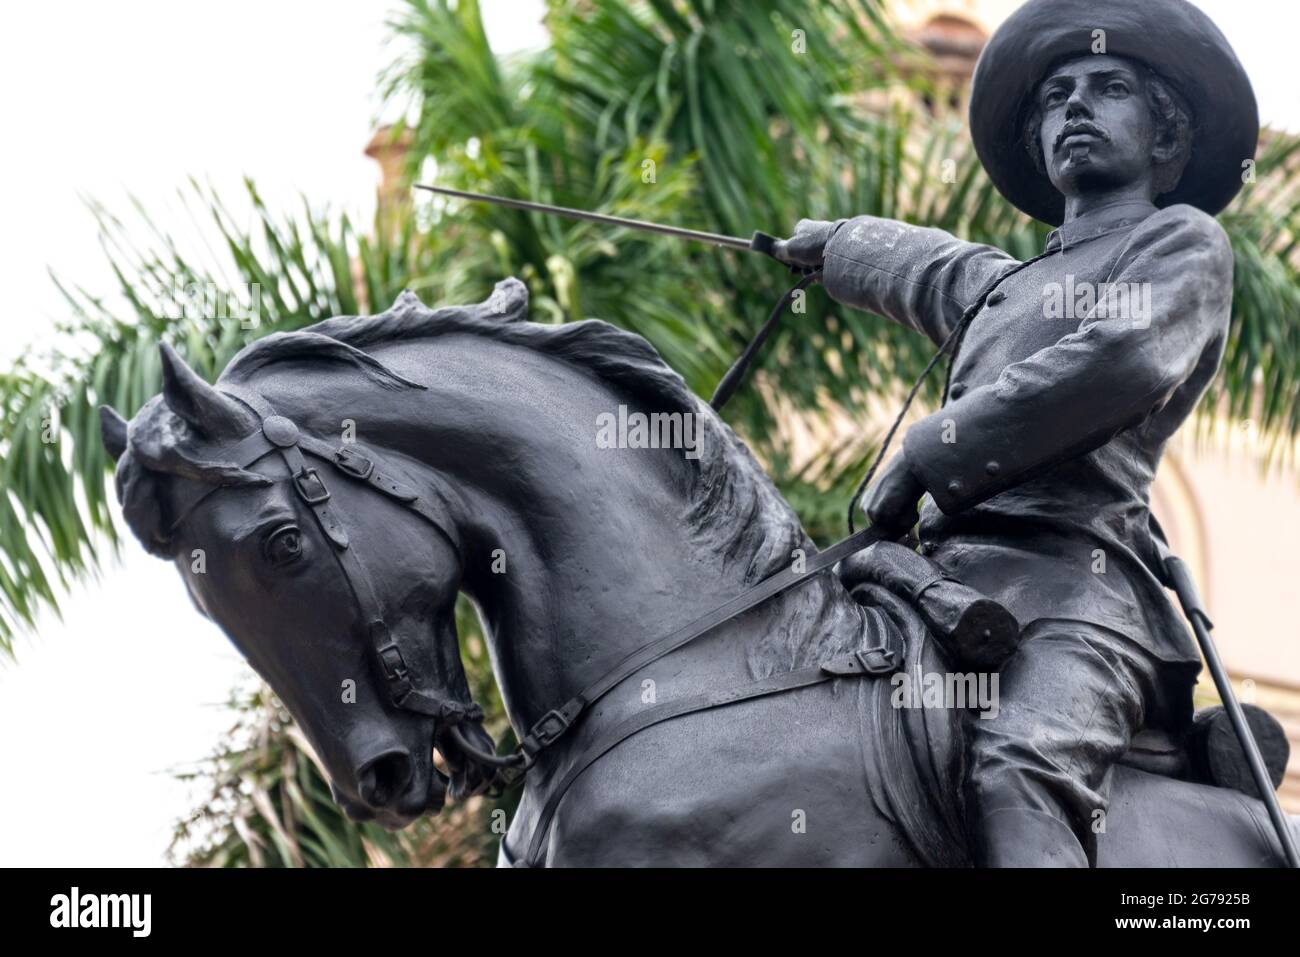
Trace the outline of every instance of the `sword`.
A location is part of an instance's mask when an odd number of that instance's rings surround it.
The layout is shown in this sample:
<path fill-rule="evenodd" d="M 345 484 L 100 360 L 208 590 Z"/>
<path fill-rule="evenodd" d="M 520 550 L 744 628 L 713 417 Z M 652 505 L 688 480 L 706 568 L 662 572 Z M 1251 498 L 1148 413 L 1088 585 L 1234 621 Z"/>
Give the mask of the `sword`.
<path fill-rule="evenodd" d="M 621 228 L 626 228 L 728 248 L 750 251 L 765 255 L 788 267 L 790 271 L 803 277 L 778 303 L 767 320 L 733 364 L 718 385 L 710 401 L 712 408 L 718 412 L 740 386 L 791 298 L 822 275 L 820 271 L 792 265 L 776 255 L 777 238 L 761 231 L 755 231 L 749 240 L 736 237 L 541 203 L 424 184 L 414 184 L 415 188 L 446 196 Z"/>
<path fill-rule="evenodd" d="M 423 184 L 414 184 L 414 188 L 452 197 L 522 210 L 548 214 L 620 228 L 626 228 L 729 248 L 761 253 L 787 265 L 776 257 L 774 251 L 775 237 L 760 231 L 755 231 L 750 239 L 614 216 L 566 207 Z"/>

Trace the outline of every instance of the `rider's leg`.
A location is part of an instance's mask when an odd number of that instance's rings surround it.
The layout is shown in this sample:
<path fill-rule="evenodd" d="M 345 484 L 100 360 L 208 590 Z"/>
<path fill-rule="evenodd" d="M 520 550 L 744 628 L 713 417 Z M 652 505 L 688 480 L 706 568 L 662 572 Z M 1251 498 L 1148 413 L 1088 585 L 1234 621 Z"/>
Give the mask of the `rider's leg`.
<path fill-rule="evenodd" d="M 1095 863 L 1096 834 L 1104 828 L 1110 765 L 1127 750 L 1159 691 L 1160 665 L 1139 646 L 1116 633 L 1082 621 L 1036 621 L 1025 632 L 1019 648 L 1000 671 L 996 718 L 970 716 L 967 809 L 973 832 L 976 863 L 981 866 L 1087 866 Z"/>

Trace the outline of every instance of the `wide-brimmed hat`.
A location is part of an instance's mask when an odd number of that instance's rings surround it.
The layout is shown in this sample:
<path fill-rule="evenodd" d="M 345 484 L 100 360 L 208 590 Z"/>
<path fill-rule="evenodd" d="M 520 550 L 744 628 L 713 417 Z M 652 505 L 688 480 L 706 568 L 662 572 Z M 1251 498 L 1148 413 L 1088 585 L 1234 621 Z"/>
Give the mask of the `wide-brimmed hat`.
<path fill-rule="evenodd" d="M 1155 199 L 1158 206 L 1186 203 L 1215 215 L 1231 201 L 1243 184 L 1244 162 L 1254 157 L 1258 136 L 1258 108 L 1249 79 L 1224 36 L 1204 13 L 1185 0 L 1030 0 L 997 29 L 982 53 L 974 73 L 969 122 L 976 151 L 996 187 L 1015 206 L 1037 219 L 1059 226 L 1064 218 L 1064 198 L 1035 164 L 1023 142 L 1023 126 L 1035 92 L 1048 71 L 1064 59 L 1092 54 L 1098 39 L 1104 36 L 1104 53 L 1141 61 L 1179 91 L 1195 115 L 1192 154 L 1176 189 Z"/>

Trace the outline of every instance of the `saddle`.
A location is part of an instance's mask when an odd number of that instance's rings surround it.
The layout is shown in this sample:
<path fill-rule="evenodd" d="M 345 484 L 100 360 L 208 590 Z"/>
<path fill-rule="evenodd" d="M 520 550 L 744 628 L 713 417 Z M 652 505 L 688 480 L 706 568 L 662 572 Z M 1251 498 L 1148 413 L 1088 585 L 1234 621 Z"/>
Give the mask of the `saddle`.
<path fill-rule="evenodd" d="M 841 561 L 840 580 L 859 604 L 880 606 L 882 589 L 907 606 L 925 625 L 938 648 L 933 650 L 951 667 L 972 672 L 995 672 L 1015 651 L 1020 641 L 1021 627 L 1012 614 L 999 603 L 951 577 L 937 565 L 908 546 L 882 540 Z M 1127 753 L 1117 762 L 1153 774 L 1234 789 L 1252 797 L 1259 797 L 1248 765 L 1224 708 L 1216 706 L 1197 711 L 1190 726 L 1180 736 L 1161 728 L 1147 727 L 1136 734 Z M 1281 724 L 1271 714 L 1253 705 L 1243 705 L 1275 789 L 1281 783 L 1289 757 L 1290 745 Z M 934 735 L 934 724 L 929 724 L 926 737 Z"/>

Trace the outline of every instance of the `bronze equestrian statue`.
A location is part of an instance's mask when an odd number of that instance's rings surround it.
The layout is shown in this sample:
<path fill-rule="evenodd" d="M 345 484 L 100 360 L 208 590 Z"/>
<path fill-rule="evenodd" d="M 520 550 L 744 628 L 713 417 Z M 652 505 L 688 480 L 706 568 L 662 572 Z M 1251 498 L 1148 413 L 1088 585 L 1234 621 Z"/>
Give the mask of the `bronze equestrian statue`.
<path fill-rule="evenodd" d="M 789 262 L 821 267 L 830 295 L 943 339 L 964 331 L 943 409 L 910 428 L 902 452 L 874 487 L 867 507 L 880 542 L 831 571 L 836 549 L 819 552 L 743 444 L 641 338 L 594 320 L 558 326 L 529 323 L 524 285 L 505 279 L 483 304 L 429 310 L 408 293 L 378 317 L 341 317 L 251 343 L 210 387 L 164 345 L 164 389 L 128 423 L 106 408 L 102 427 L 127 524 L 150 552 L 175 563 L 199 612 L 220 625 L 287 706 L 325 764 L 337 802 L 354 818 L 400 827 L 456 798 L 524 779 L 524 795 L 501 848 L 502 862 L 523 865 L 1276 865 L 1282 858 L 1260 802 L 1198 780 L 1176 748 L 1162 767 L 1129 747 L 1139 731 L 1183 732 L 1198 658 L 1152 571 L 1161 544 L 1146 496 L 1162 447 L 1215 374 L 1227 328 L 1233 259 L 1213 215 L 1230 199 L 1257 132 L 1253 99 L 1239 64 L 1210 22 L 1181 0 L 1130 6 L 1034 0 L 995 34 L 976 73 L 974 140 L 995 182 L 1021 209 L 1058 224 L 1043 255 L 1025 263 L 937 231 L 874 218 L 803 224 L 779 251 Z M 459 591 L 477 604 L 518 751 L 498 756 L 462 672 L 453 609 Z M 1045 316 L 1043 287 L 1066 282 L 1138 289 L 1136 311 L 1100 321 L 1096 297 L 1082 315 Z M 694 425 L 694 447 L 597 440 L 600 422 L 642 420 Z M 935 679 L 979 692 L 961 703 L 927 701 Z M 911 527 L 922 494 L 921 553 L 892 542 Z M 1107 53 L 1090 52 L 1094 24 L 1106 26 Z"/>

